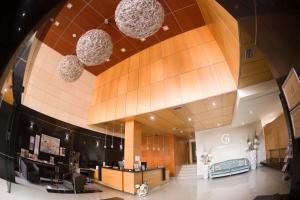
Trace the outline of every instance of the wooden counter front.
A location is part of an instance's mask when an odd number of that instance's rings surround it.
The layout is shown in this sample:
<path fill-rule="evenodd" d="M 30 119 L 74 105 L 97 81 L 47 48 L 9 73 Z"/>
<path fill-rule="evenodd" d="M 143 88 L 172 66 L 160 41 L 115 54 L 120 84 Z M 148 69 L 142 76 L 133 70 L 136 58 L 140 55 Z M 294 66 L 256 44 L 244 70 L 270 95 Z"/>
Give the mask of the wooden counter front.
<path fill-rule="evenodd" d="M 138 184 L 140 185 L 146 181 L 148 184 L 150 189 L 152 189 L 162 184 L 164 177 L 165 169 L 153 169 L 145 171 L 136 172 L 132 171 L 120 170 L 102 167 L 102 184 L 111 188 L 126 192 L 133 194 L 135 194 L 136 190 L 135 185 Z"/>
<path fill-rule="evenodd" d="M 125 172 L 124 170 L 123 175 L 123 183 L 124 183 L 123 187 L 123 191 L 126 192 L 133 194 L 135 194 L 137 190 L 136 191 L 135 185 L 137 184 L 141 185 L 143 183 L 142 178 L 142 172 L 135 173 L 129 172 Z"/>
<path fill-rule="evenodd" d="M 152 170 L 143 172 L 143 182 L 147 182 L 150 189 L 154 188 L 158 186 L 162 183 L 163 179 L 163 176 L 162 169 L 154 169 L 156 170 Z"/>
<path fill-rule="evenodd" d="M 118 170 L 114 170 L 106 168 L 102 168 L 102 183 L 107 186 L 118 190 L 123 191 L 123 172 Z"/>

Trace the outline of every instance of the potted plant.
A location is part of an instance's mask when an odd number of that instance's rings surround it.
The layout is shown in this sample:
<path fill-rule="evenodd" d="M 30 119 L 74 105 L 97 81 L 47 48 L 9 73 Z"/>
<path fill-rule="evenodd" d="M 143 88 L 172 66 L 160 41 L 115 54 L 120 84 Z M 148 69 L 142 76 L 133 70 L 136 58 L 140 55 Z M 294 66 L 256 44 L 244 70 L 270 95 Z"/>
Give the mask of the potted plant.
<path fill-rule="evenodd" d="M 208 179 L 209 171 L 209 166 L 212 159 L 212 155 L 206 151 L 205 150 L 201 156 L 202 160 L 202 161 L 204 165 L 203 177 L 204 179 Z"/>
<path fill-rule="evenodd" d="M 249 160 L 251 165 L 251 169 L 253 170 L 256 169 L 257 161 L 257 151 L 259 143 L 259 139 L 255 132 L 254 136 L 250 137 L 248 135 L 247 142 L 247 146 L 248 144 L 247 150 L 249 153 Z"/>

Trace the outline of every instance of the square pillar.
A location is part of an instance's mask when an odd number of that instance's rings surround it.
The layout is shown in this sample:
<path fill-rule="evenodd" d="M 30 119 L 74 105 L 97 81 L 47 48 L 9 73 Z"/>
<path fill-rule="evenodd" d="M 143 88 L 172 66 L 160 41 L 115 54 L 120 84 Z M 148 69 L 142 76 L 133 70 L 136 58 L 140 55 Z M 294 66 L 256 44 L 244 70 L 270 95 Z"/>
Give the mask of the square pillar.
<path fill-rule="evenodd" d="M 127 169 L 132 169 L 134 168 L 135 156 L 137 156 L 141 157 L 141 153 L 142 137 L 141 125 L 137 122 L 133 120 L 130 120 L 125 122 L 125 137 L 124 156 L 124 168 Z"/>

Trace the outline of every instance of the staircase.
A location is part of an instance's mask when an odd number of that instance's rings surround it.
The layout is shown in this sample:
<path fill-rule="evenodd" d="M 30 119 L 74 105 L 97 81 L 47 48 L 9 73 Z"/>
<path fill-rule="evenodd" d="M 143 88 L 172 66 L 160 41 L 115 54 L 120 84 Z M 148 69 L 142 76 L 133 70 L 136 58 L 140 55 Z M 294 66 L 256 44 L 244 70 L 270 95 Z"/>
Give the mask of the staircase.
<path fill-rule="evenodd" d="M 183 165 L 181 169 L 176 178 L 180 180 L 185 179 L 197 179 L 197 166 L 196 164 L 192 164 L 190 165 Z"/>

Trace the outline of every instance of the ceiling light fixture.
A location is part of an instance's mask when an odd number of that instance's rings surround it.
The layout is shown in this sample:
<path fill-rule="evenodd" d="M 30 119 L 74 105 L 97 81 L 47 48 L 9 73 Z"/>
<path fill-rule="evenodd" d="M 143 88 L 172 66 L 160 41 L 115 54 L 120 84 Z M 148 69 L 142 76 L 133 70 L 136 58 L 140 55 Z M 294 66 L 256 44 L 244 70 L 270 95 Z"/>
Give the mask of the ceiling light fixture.
<path fill-rule="evenodd" d="M 23 17 L 27 15 L 26 14 L 24 11 L 22 14 Z"/>
<path fill-rule="evenodd" d="M 189 122 L 192 121 L 192 118 L 189 117 L 188 120 Z"/>
<path fill-rule="evenodd" d="M 170 28 L 166 25 L 162 27 L 163 31 L 168 31 L 169 29 Z"/>
<path fill-rule="evenodd" d="M 4 88 L 4 89 L 5 94 L 8 90 L 7 88 Z"/>
<path fill-rule="evenodd" d="M 122 0 L 118 5 L 115 11 L 115 21 L 117 26 L 121 32 L 128 36 L 132 38 L 139 39 L 146 38 L 154 34 L 159 30 L 162 25 L 164 21 L 164 10 L 161 4 L 156 0 Z"/>
<path fill-rule="evenodd" d="M 83 65 L 78 59 L 75 55 L 69 55 L 62 57 L 62 58 L 59 63 L 58 66 L 57 70 L 60 78 L 65 81 L 69 82 L 73 82 L 78 79 L 81 75 L 83 71 Z"/>
<path fill-rule="evenodd" d="M 55 26 L 59 26 L 60 24 L 60 22 L 56 21 L 54 23 Z"/>
<path fill-rule="evenodd" d="M 243 125 L 245 125 L 245 122 L 240 123 Z"/>
<path fill-rule="evenodd" d="M 74 6 L 70 3 L 68 3 L 66 7 L 69 9 L 70 9 Z"/>
<path fill-rule="evenodd" d="M 110 35 L 104 31 L 99 29 L 93 29 L 88 31 L 80 37 L 77 43 L 76 48 L 76 53 L 78 57 L 79 60 L 84 64 L 88 66 L 91 66 L 98 65 L 103 63 L 111 56 L 112 52 L 113 46 Z"/>
<path fill-rule="evenodd" d="M 76 34 L 72 34 L 72 37 L 75 38 L 78 36 Z"/>
<path fill-rule="evenodd" d="M 215 108 L 216 104 L 215 102 L 214 102 L 212 102 L 212 106 L 214 106 Z"/>
<path fill-rule="evenodd" d="M 105 140 L 104 149 L 108 148 L 107 147 L 106 143 L 107 133 L 107 126 L 106 124 L 106 129 Z"/>
<path fill-rule="evenodd" d="M 125 48 L 121 48 L 120 51 L 124 53 L 125 51 L 126 53 L 126 49 Z"/>
<path fill-rule="evenodd" d="M 146 41 L 146 38 L 141 38 L 140 41 L 142 42 Z"/>
<path fill-rule="evenodd" d="M 124 150 L 123 149 L 123 145 L 122 138 L 121 139 L 121 143 L 119 147 L 120 147 L 120 151 Z M 121 122 L 121 134 L 123 134 L 123 124 Z"/>
<path fill-rule="evenodd" d="M 110 61 L 109 57 L 107 60 L 106 58 L 106 62 L 109 62 Z"/>
<path fill-rule="evenodd" d="M 150 116 L 150 120 L 154 121 L 153 120 L 156 118 L 154 116 Z"/>
<path fill-rule="evenodd" d="M 180 133 L 183 133 L 183 130 L 181 130 Z"/>

